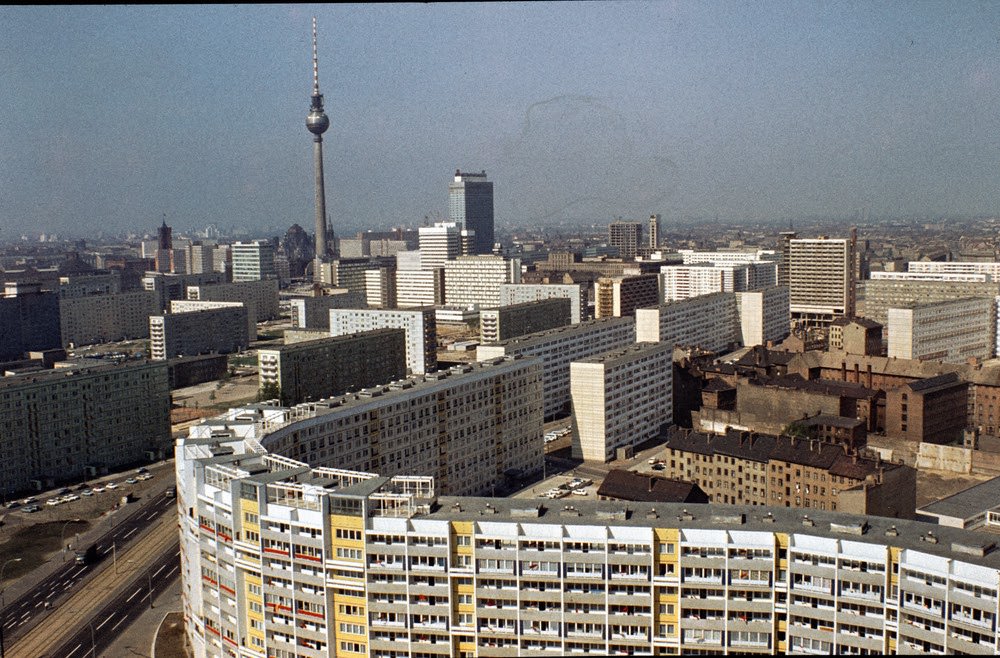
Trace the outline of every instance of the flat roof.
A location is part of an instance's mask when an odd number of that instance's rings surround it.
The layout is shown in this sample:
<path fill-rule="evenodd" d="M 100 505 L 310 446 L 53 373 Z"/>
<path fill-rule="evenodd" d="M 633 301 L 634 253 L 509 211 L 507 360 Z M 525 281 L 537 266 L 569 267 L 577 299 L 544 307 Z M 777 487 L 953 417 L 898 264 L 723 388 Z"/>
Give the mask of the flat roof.
<path fill-rule="evenodd" d="M 968 488 L 918 509 L 918 513 L 924 513 L 966 520 L 1000 505 L 1000 476 Z"/>

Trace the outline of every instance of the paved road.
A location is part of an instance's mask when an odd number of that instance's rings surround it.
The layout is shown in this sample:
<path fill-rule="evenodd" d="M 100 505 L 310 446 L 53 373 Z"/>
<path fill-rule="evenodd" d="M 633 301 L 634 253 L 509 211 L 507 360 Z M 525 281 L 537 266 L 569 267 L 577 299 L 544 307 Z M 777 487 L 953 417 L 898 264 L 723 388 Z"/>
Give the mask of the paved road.
<path fill-rule="evenodd" d="M 142 614 L 161 591 L 169 588 L 179 575 L 179 543 L 175 542 L 158 556 L 154 562 L 134 579 L 116 597 L 95 613 L 82 615 L 80 621 L 82 628 L 59 647 L 47 654 L 53 658 L 81 658 L 87 656 L 96 656 L 111 644 L 128 625 Z"/>
<path fill-rule="evenodd" d="M 44 620 L 7 648 L 7 658 L 34 658 L 54 656 L 85 629 L 88 637 L 85 646 L 93 647 L 97 642 L 97 635 L 101 632 L 102 642 L 109 642 L 128 625 L 122 616 L 138 611 L 149 605 L 149 590 L 155 593 L 172 582 L 177 576 L 177 520 L 171 513 L 157 517 L 152 528 L 117 554 L 117 569 L 106 561 L 103 569 L 82 587 L 78 587 L 62 604 L 49 611 Z M 94 629 L 93 639 L 89 638 L 91 623 Z M 71 652 L 79 641 L 65 649 Z"/>
<path fill-rule="evenodd" d="M 7 647 L 34 626 L 45 613 L 99 571 L 114 565 L 119 552 L 128 546 L 142 530 L 163 516 L 165 512 L 174 510 L 176 503 L 174 498 L 160 494 L 130 516 L 115 525 L 95 542 L 100 562 L 95 565 L 81 565 L 76 563 L 71 552 L 65 554 L 66 563 L 28 592 L 8 604 L 0 617 Z"/>

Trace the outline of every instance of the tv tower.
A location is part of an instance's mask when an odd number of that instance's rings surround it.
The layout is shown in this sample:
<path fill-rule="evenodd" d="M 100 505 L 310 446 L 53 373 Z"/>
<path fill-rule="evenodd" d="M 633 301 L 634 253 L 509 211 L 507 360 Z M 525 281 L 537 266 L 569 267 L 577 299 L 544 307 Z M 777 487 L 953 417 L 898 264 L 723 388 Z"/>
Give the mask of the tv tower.
<path fill-rule="evenodd" d="M 326 260 L 326 214 L 322 146 L 322 135 L 329 128 L 330 122 L 323 109 L 323 96 L 319 91 L 316 17 L 312 17 L 313 85 L 310 110 L 306 120 L 306 127 L 314 136 L 315 210 L 315 244 L 314 281 L 320 281 L 321 265 Z"/>

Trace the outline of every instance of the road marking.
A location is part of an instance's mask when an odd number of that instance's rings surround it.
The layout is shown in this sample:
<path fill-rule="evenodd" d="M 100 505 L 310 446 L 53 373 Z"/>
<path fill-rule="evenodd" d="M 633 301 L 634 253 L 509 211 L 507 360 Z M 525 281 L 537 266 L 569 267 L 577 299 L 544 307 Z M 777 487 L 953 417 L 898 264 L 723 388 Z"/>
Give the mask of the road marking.
<path fill-rule="evenodd" d="M 107 549 L 103 551 L 103 554 L 107 555 L 106 554 L 112 551 L 113 547 L 108 547 Z"/>
<path fill-rule="evenodd" d="M 119 627 L 125 620 L 126 622 L 126 617 L 123 616 L 112 628 L 111 630 L 113 631 Z"/>
<path fill-rule="evenodd" d="M 142 591 L 141 587 L 127 599 L 126 598 L 126 603 L 130 602 L 132 599 Z"/>
<path fill-rule="evenodd" d="M 136 528 L 132 528 L 130 531 L 123 536 L 123 539 L 127 539 L 131 534 L 135 533 L 137 529 Z"/>
<path fill-rule="evenodd" d="M 57 593 L 55 591 L 51 591 L 45 598 L 47 600 Z"/>
<path fill-rule="evenodd" d="M 86 568 L 86 566 L 82 566 L 71 576 L 74 578 L 80 575 Z"/>
<path fill-rule="evenodd" d="M 164 564 L 155 572 L 152 574 L 151 578 L 154 578 L 168 565 Z"/>
<path fill-rule="evenodd" d="M 95 627 L 95 630 L 98 630 L 110 620 L 113 618 L 114 614 L 115 613 L 111 613 L 102 623 Z"/>
<path fill-rule="evenodd" d="M 25 612 L 21 615 L 21 619 L 23 619 L 30 615 L 31 614 L 30 610 Z"/>
<path fill-rule="evenodd" d="M 179 570 L 179 566 L 174 566 L 166 575 L 166 577 L 169 577 L 174 572 Z"/>
<path fill-rule="evenodd" d="M 158 511 L 154 511 L 145 517 L 147 518 L 145 519 L 149 520 L 153 518 L 158 515 L 159 512 Z"/>
<path fill-rule="evenodd" d="M 68 658 L 71 656 L 78 650 L 82 647 L 82 643 L 77 645 L 74 649 L 67 654 L 66 658 Z"/>

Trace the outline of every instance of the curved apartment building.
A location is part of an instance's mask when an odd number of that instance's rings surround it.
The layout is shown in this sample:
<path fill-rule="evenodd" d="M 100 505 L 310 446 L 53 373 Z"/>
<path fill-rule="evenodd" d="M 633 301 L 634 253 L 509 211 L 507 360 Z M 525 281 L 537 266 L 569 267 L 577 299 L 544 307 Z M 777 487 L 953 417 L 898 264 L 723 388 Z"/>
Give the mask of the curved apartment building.
<path fill-rule="evenodd" d="M 188 637 L 198 656 L 274 657 L 371 656 L 386 657 L 743 653 L 843 654 L 996 653 L 1000 557 L 994 536 L 910 521 L 778 508 L 583 501 L 550 506 L 531 500 L 436 496 L 434 479 L 319 468 L 265 451 L 248 427 L 261 422 L 232 417 L 228 424 L 179 441 L 176 448 L 184 607 Z"/>

